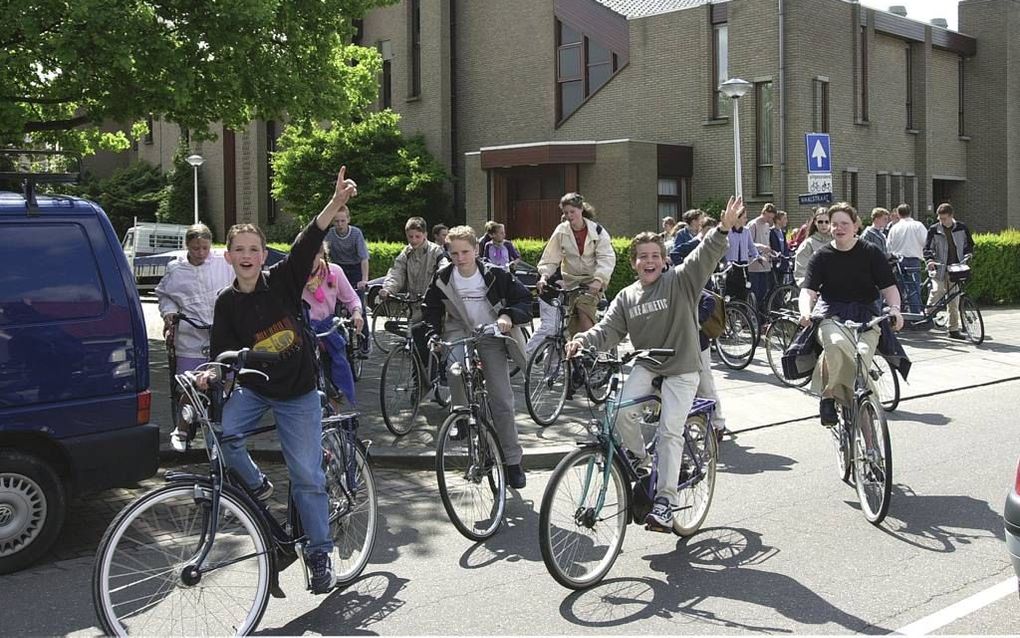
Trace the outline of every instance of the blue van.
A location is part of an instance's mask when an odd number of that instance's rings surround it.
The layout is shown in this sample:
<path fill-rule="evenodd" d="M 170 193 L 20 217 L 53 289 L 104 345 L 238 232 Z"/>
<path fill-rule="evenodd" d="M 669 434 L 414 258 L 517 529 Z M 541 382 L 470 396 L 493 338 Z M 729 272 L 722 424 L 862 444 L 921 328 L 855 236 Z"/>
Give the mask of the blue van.
<path fill-rule="evenodd" d="M 0 191 L 0 575 L 23 568 L 45 554 L 60 533 L 68 501 L 77 494 L 131 484 L 155 474 L 158 468 L 158 426 L 149 423 L 151 402 L 147 335 L 133 274 L 105 212 L 95 203 L 72 197 L 34 195 L 30 184 L 24 194 Z"/>

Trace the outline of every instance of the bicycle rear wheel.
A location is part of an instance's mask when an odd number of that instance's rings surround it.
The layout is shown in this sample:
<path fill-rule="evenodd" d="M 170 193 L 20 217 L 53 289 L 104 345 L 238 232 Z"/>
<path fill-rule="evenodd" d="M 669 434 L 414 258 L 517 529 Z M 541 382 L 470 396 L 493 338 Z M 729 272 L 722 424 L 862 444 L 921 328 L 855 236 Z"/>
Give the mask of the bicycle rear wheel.
<path fill-rule="evenodd" d="M 363 375 L 363 371 L 364 361 L 366 357 L 362 350 L 362 344 L 363 336 L 358 332 L 353 332 L 348 335 L 347 354 L 348 359 L 352 372 L 354 381 L 359 381 Z"/>
<path fill-rule="evenodd" d="M 387 311 L 393 306 L 381 301 L 372 309 L 372 323 L 371 327 L 372 337 L 376 345 L 384 354 L 388 354 L 391 350 L 403 343 L 404 337 L 386 329 L 386 323 L 392 321 L 405 328 L 409 322 L 405 313 L 398 316 L 387 316 Z"/>
<path fill-rule="evenodd" d="M 565 356 L 560 343 L 555 339 L 547 339 L 533 352 L 527 363 L 525 378 L 525 400 L 528 411 L 532 419 L 541 426 L 548 426 L 556 421 L 564 406 L 569 384 L 571 363 Z"/>
<path fill-rule="evenodd" d="M 772 321 L 765 335 L 766 356 L 770 367 L 773 373 L 783 384 L 794 387 L 804 387 L 810 380 L 810 375 L 802 378 L 792 379 L 785 376 L 782 364 L 782 356 L 793 341 L 800 327 L 798 323 L 790 319 L 780 317 Z"/>
<path fill-rule="evenodd" d="M 491 427 L 482 422 L 469 424 L 470 414 L 454 413 L 447 417 L 439 431 L 436 456 L 436 469 L 440 495 L 445 509 L 451 521 L 459 532 L 470 540 L 480 541 L 490 537 L 502 527 L 506 500 L 506 486 L 504 462 L 501 449 Z"/>
<path fill-rule="evenodd" d="M 268 603 L 271 564 L 267 537 L 256 517 L 244 504 L 227 492 L 221 494 L 214 544 L 203 563 L 205 570 L 197 581 L 187 583 L 183 573 L 197 558 L 210 530 L 210 486 L 193 483 L 177 483 L 158 488 L 142 496 L 120 512 L 107 529 L 100 543 L 93 570 L 93 601 L 100 625 L 106 635 L 248 635 L 257 627 Z"/>
<path fill-rule="evenodd" d="M 842 481 L 849 482 L 852 468 L 852 452 L 851 427 L 849 409 L 837 403 L 838 424 L 828 429 L 832 433 L 838 471 Z"/>
<path fill-rule="evenodd" d="M 396 436 L 403 436 L 413 428 L 417 418 L 424 388 L 421 372 L 412 351 L 413 345 L 406 344 L 392 350 L 387 357 L 382 369 L 380 381 L 380 401 L 383 419 L 388 430 Z"/>
<path fill-rule="evenodd" d="M 571 452 L 556 467 L 545 490 L 540 511 L 539 532 L 540 550 L 546 567 L 556 581 L 567 588 L 580 589 L 595 585 L 605 577 L 619 554 L 629 520 L 630 488 L 616 460 L 607 468 L 606 451 L 600 447 L 584 447 Z"/>
<path fill-rule="evenodd" d="M 853 440 L 853 467 L 855 481 L 862 511 L 868 521 L 877 525 L 883 520 L 887 513 L 891 494 L 892 478 L 892 455 L 890 439 L 886 420 L 884 415 L 873 396 L 860 402 Z"/>
<path fill-rule="evenodd" d="M 338 584 L 342 585 L 350 583 L 360 575 L 370 559 L 376 538 L 377 522 L 377 497 L 374 476 L 366 454 L 361 445 L 353 439 L 353 433 L 347 434 L 334 429 L 328 429 L 323 432 L 323 447 L 326 454 L 326 487 L 328 499 L 330 534 L 334 544 L 333 561 Z"/>
<path fill-rule="evenodd" d="M 717 438 L 706 418 L 702 415 L 689 416 L 685 426 L 690 439 L 685 440 L 678 486 L 678 509 L 674 515 L 673 526 L 676 533 L 682 536 L 689 536 L 698 531 L 707 516 L 714 491 L 718 456 Z"/>
<path fill-rule="evenodd" d="M 608 398 L 611 386 L 610 382 L 616 367 L 612 364 L 601 361 L 593 361 L 589 364 L 586 360 L 580 364 L 586 367 L 585 382 L 585 388 L 588 398 L 594 403 L 599 405 L 605 402 Z M 610 352 L 611 357 L 615 359 L 618 354 L 618 349 L 614 346 Z"/>
<path fill-rule="evenodd" d="M 738 301 L 731 301 L 726 303 L 725 311 L 726 323 L 724 331 L 716 338 L 717 351 L 723 363 L 731 369 L 738 370 L 746 368 L 752 359 L 757 343 L 756 321 L 752 318 L 752 310 L 748 305 Z"/>
<path fill-rule="evenodd" d="M 885 411 L 890 412 L 896 409 L 900 401 L 900 387 L 897 374 L 884 357 L 876 352 L 872 360 L 870 376 L 881 405 Z"/>
<path fill-rule="evenodd" d="M 961 321 L 964 332 L 970 342 L 974 345 L 981 345 L 985 337 L 985 330 L 982 316 L 976 304 L 967 296 L 963 295 L 960 299 L 960 307 Z"/>
<path fill-rule="evenodd" d="M 783 310 L 787 310 L 795 312 L 799 312 L 798 302 L 799 298 L 799 288 L 793 284 L 784 284 L 773 289 L 766 298 L 763 310 L 766 317 L 771 315 L 770 313 Z"/>

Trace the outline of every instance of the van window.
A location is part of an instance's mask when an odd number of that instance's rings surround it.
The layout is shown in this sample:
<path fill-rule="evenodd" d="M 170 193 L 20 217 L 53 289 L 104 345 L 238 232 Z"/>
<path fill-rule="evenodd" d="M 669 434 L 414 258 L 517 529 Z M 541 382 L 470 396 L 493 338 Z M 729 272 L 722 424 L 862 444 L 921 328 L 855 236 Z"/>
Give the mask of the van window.
<path fill-rule="evenodd" d="M 78 319 L 99 316 L 105 311 L 105 297 L 93 250 L 81 226 L 74 224 L 44 224 L 28 226 L 13 224 L 0 225 L 0 232 L 4 245 L 4 267 L 0 274 L 0 326 L 18 325 L 53 320 Z"/>
<path fill-rule="evenodd" d="M 124 249 L 129 249 L 134 247 L 135 234 L 133 229 L 128 231 L 124 238 L 123 245 Z"/>

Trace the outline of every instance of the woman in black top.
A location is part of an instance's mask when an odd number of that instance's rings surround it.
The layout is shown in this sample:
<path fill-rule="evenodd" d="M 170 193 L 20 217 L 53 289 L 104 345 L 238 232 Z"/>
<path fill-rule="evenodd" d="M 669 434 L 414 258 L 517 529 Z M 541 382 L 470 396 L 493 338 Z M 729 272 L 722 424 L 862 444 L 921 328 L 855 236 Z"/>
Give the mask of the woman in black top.
<path fill-rule="evenodd" d="M 898 331 L 903 324 L 900 308 L 900 297 L 890 266 L 882 253 L 875 247 L 859 240 L 855 234 L 859 217 L 853 207 L 846 203 L 838 203 L 829 208 L 833 240 L 816 251 L 809 261 L 799 299 L 800 320 L 802 325 L 810 325 L 813 316 L 822 318 L 816 333 L 824 351 L 821 363 L 815 367 L 812 389 L 821 395 L 820 412 L 823 425 L 831 426 L 837 423 L 835 400 L 848 405 L 852 397 L 856 370 L 854 343 L 831 318 L 864 322 L 876 315 L 875 297 L 880 293 L 892 317 L 893 329 Z M 869 367 L 880 336 L 878 331 L 870 330 L 861 335 L 864 363 Z"/>

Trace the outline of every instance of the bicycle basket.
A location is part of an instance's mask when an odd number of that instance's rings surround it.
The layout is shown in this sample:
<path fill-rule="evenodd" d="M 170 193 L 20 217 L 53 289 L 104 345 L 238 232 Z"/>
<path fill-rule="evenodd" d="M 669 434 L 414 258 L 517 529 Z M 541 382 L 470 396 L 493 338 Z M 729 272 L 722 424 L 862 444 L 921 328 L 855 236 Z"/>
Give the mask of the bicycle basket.
<path fill-rule="evenodd" d="M 964 282 L 969 279 L 971 270 L 968 265 L 960 264 L 951 264 L 947 266 L 948 279 L 953 282 Z"/>

